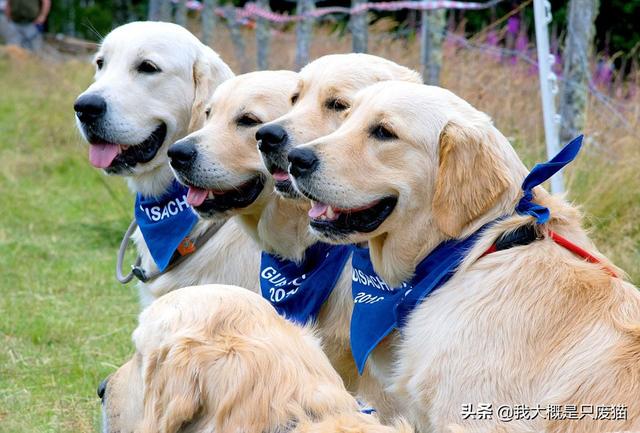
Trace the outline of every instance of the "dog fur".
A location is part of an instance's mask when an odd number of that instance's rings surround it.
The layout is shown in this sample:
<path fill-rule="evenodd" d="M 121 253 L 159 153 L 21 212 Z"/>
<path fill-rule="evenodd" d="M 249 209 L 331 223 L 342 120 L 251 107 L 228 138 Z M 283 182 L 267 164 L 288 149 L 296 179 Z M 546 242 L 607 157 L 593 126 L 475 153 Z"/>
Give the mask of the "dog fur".
<path fill-rule="evenodd" d="M 203 124 L 206 103 L 218 85 L 234 75 L 216 53 L 181 26 L 157 22 L 135 22 L 118 27 L 106 36 L 94 60 L 103 66 L 96 70 L 94 83 L 81 95 L 96 94 L 104 98 L 108 107 L 98 127 L 104 141 L 133 146 L 149 137 L 160 122 L 166 123 L 167 133 L 160 149 L 151 161 L 117 173 L 126 176 L 131 191 L 157 197 L 165 192 L 174 178 L 167 162 L 166 152 L 169 145 Z M 202 247 L 181 265 L 146 284 L 139 284 L 141 302 L 143 306 L 165 293 L 183 286 L 212 282 L 235 284 L 258 290 L 259 252 L 255 245 L 234 222 L 228 222 Z M 133 237 L 141 257 L 143 268 L 152 272 L 157 269 L 138 230 Z M 144 60 L 150 60 L 162 70 L 156 74 L 142 74 L 135 69 Z M 192 237 L 197 237 L 206 231 L 213 223 L 200 220 L 192 232 Z M 78 129 L 88 140 L 88 128 L 78 120 Z"/>
<path fill-rule="evenodd" d="M 299 327 L 279 316 L 266 300 L 247 290 L 235 286 L 208 285 L 179 289 L 157 300 L 140 314 L 139 325 L 132 335 L 137 350 L 132 358 L 108 379 L 103 401 L 104 433 L 197 433 L 280 432 L 303 433 L 411 433 L 410 428 L 400 420 L 395 427 L 382 426 L 374 416 L 360 413 L 357 402 L 347 391 L 323 352 L 319 341 L 310 328 Z"/>
<path fill-rule="evenodd" d="M 292 260 L 301 260 L 306 249 L 317 241 L 308 232 L 306 215 L 309 208 L 307 199 L 284 197 L 273 192 L 273 179 L 261 160 L 254 140 L 229 123 L 230 115 L 224 113 L 236 113 L 240 107 L 253 107 L 244 97 L 247 91 L 264 86 L 266 78 L 256 76 L 236 85 L 227 82 L 215 93 L 213 106 L 223 114 L 217 119 L 212 111 L 212 121 L 198 134 L 198 156 L 187 177 L 196 177 L 211 188 L 221 184 L 230 187 L 225 179 L 236 179 L 236 185 L 255 175 L 262 176 L 267 182 L 261 196 L 248 207 L 233 211 L 242 225 L 257 242 L 262 249 Z M 282 124 L 290 134 L 290 146 L 329 133 L 339 125 L 344 113 L 327 107 L 327 101 L 338 99 L 345 104 L 350 104 L 357 90 L 376 82 L 395 78 L 419 82 L 418 73 L 376 56 L 357 54 L 325 56 L 309 64 L 300 72 L 297 86 L 288 89 L 287 103 L 295 93 L 293 108 L 277 120 L 260 118 L 266 122 Z M 317 326 L 325 352 L 349 389 L 373 404 L 383 417 L 393 413 L 392 403 L 379 393 L 380 387 L 370 383 L 368 371 L 360 380 L 353 361 L 349 344 L 349 327 L 351 312 L 351 265 L 347 264 L 333 292 L 321 310 Z M 233 143 L 231 153 L 229 143 Z"/>
<path fill-rule="evenodd" d="M 417 264 L 438 244 L 450 238 L 464 238 L 498 217 L 509 215 L 484 232 L 453 278 L 423 301 L 410 316 L 402 332 L 391 335 L 389 345 L 374 349 L 367 362 L 371 370 L 400 403 L 401 412 L 422 432 L 464 431 L 473 432 L 570 432 L 640 431 L 640 295 L 635 287 L 621 278 L 612 277 L 605 268 L 616 268 L 599 253 L 582 227 L 580 211 L 559 197 L 551 196 L 541 187 L 534 188 L 535 202 L 550 208 L 552 220 L 537 227 L 542 238 L 529 244 L 482 256 L 500 235 L 532 222 L 534 217 L 517 215 L 514 210 L 522 194 L 521 183 L 528 172 L 506 138 L 492 124 L 490 118 L 450 92 L 437 87 L 385 81 L 359 92 L 347 119 L 337 131 L 304 145 L 320 158 L 316 171 L 295 179 L 294 184 L 302 192 L 339 209 L 361 208 L 390 195 L 397 198 L 396 207 L 374 232 L 331 236 L 321 229 L 314 234 L 327 241 L 342 243 L 368 242 L 375 271 L 392 286 L 411 277 Z M 501 423 L 495 419 L 466 420 L 461 417 L 462 404 L 492 403 L 494 409 L 502 405 L 627 405 L 628 417 L 624 420 L 521 420 Z M 602 265 L 589 263 L 553 242 L 547 234 L 551 229 L 601 258 Z"/>

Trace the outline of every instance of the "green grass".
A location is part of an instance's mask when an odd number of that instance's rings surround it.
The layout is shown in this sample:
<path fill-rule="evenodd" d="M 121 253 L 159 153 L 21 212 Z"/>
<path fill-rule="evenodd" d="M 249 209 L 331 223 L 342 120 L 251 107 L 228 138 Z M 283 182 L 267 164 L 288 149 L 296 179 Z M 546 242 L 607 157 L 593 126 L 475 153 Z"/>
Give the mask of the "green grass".
<path fill-rule="evenodd" d="M 107 178 L 87 165 L 86 148 L 75 131 L 72 106 L 74 97 L 91 81 L 91 67 L 78 63 L 49 65 L 32 62 L 0 60 L 0 210 L 0 432 L 85 432 L 97 430 L 99 423 L 99 405 L 95 390 L 99 381 L 114 370 L 131 352 L 130 337 L 138 309 L 135 288 L 120 286 L 113 278 L 114 255 L 123 229 L 127 226 L 131 210 L 127 205 L 131 198 L 122 181 Z"/>
<path fill-rule="evenodd" d="M 97 384 L 125 360 L 132 351 L 129 336 L 135 325 L 138 308 L 135 287 L 118 285 L 113 276 L 115 255 L 121 235 L 129 223 L 132 199 L 122 180 L 108 178 L 88 166 L 86 149 L 75 129 L 72 106 L 74 98 L 90 83 L 92 71 L 89 65 L 77 62 L 49 64 L 32 60 L 11 59 L 0 51 L 0 433 L 77 432 L 98 431 L 99 405 L 95 392 Z M 632 134 L 623 133 L 605 114 L 591 114 L 587 137 L 605 137 L 600 145 L 607 148 L 605 156 L 591 144 L 568 171 L 569 198 L 582 205 L 597 245 L 630 275 L 633 281 L 640 282 L 640 146 L 636 125 Z M 457 59 L 450 59 L 446 85 L 493 115 L 498 126 L 512 138 L 519 152 L 529 165 L 544 156 L 538 113 L 523 117 L 517 104 L 526 98 L 527 106 L 537 107 L 537 83 L 526 76 L 517 84 L 510 71 L 494 65 L 496 79 L 514 85 L 496 98 L 478 91 L 480 84 L 469 84 L 474 78 L 475 68 L 455 67 Z"/>

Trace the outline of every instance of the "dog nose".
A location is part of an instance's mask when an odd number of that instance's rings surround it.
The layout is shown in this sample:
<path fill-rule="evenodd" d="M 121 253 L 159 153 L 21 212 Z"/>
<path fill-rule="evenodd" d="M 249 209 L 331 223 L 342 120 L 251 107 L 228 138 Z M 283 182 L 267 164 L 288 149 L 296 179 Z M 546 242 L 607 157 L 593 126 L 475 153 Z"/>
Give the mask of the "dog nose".
<path fill-rule="evenodd" d="M 170 159 L 170 165 L 177 170 L 186 168 L 192 164 L 197 155 L 197 150 L 195 144 L 190 141 L 179 141 L 171 146 L 168 150 L 168 155 Z"/>
<path fill-rule="evenodd" d="M 311 149 L 305 148 L 295 148 L 288 153 L 288 159 L 290 163 L 289 168 L 290 174 L 295 177 L 301 177 L 310 174 L 317 168 L 319 161 L 315 153 Z"/>
<path fill-rule="evenodd" d="M 74 109 L 79 120 L 84 123 L 89 123 L 93 122 L 104 114 L 108 108 L 104 98 L 94 93 L 90 93 L 88 94 L 82 95 L 74 102 Z"/>
<path fill-rule="evenodd" d="M 105 394 L 108 381 L 109 378 L 107 377 L 100 383 L 97 389 L 97 394 L 100 399 L 103 400 Z"/>
<path fill-rule="evenodd" d="M 258 142 L 258 147 L 261 152 L 268 153 L 282 148 L 287 144 L 288 138 L 287 132 L 282 126 L 275 124 L 270 125 L 266 125 L 260 128 L 256 133 L 255 137 Z"/>

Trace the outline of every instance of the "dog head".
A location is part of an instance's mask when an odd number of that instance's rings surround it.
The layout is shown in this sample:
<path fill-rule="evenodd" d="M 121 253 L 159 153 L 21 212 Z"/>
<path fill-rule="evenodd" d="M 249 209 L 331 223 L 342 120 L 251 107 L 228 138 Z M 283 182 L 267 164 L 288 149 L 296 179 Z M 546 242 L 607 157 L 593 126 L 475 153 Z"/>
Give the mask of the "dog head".
<path fill-rule="evenodd" d="M 163 192 L 172 177 L 166 166 L 166 150 L 169 144 L 186 135 L 187 131 L 201 126 L 205 104 L 216 86 L 233 75 L 229 68 L 214 51 L 204 45 L 193 35 L 181 26 L 157 22 L 134 22 L 117 28 L 107 35 L 94 59 L 96 70 L 94 83 L 76 99 L 74 106 L 78 128 L 90 145 L 89 156 L 91 164 L 107 173 L 128 176 L 133 189 L 139 192 L 156 195 Z"/>
<path fill-rule="evenodd" d="M 290 173 L 298 190 L 315 203 L 309 213 L 311 230 L 322 239 L 340 243 L 369 242 L 374 267 L 393 285 L 411 276 L 416 263 L 411 261 L 443 240 L 465 236 L 487 221 L 512 212 L 526 170 L 505 137 L 493 126 L 489 117 L 446 89 L 395 81 L 377 84 L 362 91 L 357 97 L 349 116 L 336 132 L 289 151 Z M 393 257 L 382 257 L 383 249 L 395 251 Z"/>
<path fill-rule="evenodd" d="M 206 108 L 207 119 L 204 127 L 172 145 L 168 152 L 171 166 L 178 180 L 189 187 L 187 200 L 202 217 L 209 218 L 227 217 L 231 214 L 252 213 L 252 204 L 261 202 L 260 198 L 273 193 L 273 183 L 261 160 L 256 148 L 255 133 L 260 126 L 286 113 L 291 107 L 291 98 L 297 86 L 298 74 L 290 71 L 261 71 L 237 76 L 220 85 Z"/>
<path fill-rule="evenodd" d="M 266 300 L 247 290 L 232 286 L 210 285 L 179 289 L 160 298 L 140 314 L 139 325 L 132 336 L 137 350 L 132 359 L 115 372 L 102 388 L 104 431 L 108 433 L 193 433 L 282 432 L 324 421 L 349 413 L 358 416 L 358 404 L 347 391 L 323 352 L 319 341 L 308 328 L 302 328 L 281 318 Z M 349 418 L 334 425 L 350 425 L 354 422 Z M 362 422 L 373 425 L 375 418 L 371 417 Z"/>
<path fill-rule="evenodd" d="M 354 95 L 363 88 L 377 82 L 389 80 L 404 80 L 421 84 L 419 73 L 380 57 L 364 54 L 339 54 L 324 56 L 310 63 L 300 71 L 301 80 L 292 98 L 293 108 L 285 115 L 263 126 L 256 135 L 264 164 L 275 179 L 276 190 L 284 196 L 290 198 L 300 198 L 292 188 L 287 172 L 287 153 L 291 148 L 332 132 L 339 126 L 352 103 Z"/>

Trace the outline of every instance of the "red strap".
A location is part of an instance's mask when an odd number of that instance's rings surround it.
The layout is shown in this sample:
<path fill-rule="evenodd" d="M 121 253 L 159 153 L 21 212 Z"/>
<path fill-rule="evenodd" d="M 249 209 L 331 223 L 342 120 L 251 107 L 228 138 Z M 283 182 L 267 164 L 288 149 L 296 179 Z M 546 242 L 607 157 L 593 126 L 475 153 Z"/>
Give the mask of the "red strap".
<path fill-rule="evenodd" d="M 609 267 L 602 264 L 601 260 L 594 256 L 592 254 L 578 246 L 572 242 L 553 231 L 549 231 L 549 235 L 554 242 L 577 255 L 583 258 L 588 262 L 601 265 L 604 270 L 612 276 L 617 278 L 618 276 L 616 272 Z M 496 245 L 492 244 L 482 255 L 482 257 L 497 251 Z"/>
<path fill-rule="evenodd" d="M 553 231 L 549 231 L 550 237 L 559 245 L 563 247 L 577 255 L 583 258 L 590 263 L 599 264 L 613 277 L 619 277 L 614 270 L 607 266 L 603 265 L 599 258 L 596 257 L 587 251 L 576 245 L 567 239 L 558 234 Z"/>
<path fill-rule="evenodd" d="M 481 258 L 489 254 L 493 253 L 497 251 L 497 246 L 494 244 L 493 244 L 480 256 Z"/>

